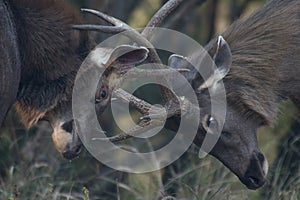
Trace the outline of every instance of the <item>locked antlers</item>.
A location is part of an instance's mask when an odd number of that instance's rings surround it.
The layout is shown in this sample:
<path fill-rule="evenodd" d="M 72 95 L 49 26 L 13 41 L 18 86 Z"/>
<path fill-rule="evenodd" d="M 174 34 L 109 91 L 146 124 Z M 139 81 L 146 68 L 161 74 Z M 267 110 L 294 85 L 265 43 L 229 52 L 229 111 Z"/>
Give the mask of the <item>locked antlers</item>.
<path fill-rule="evenodd" d="M 108 138 L 95 138 L 95 140 L 109 140 L 113 142 L 121 141 L 160 125 L 165 124 L 163 119 L 184 113 L 192 116 L 194 112 L 199 112 L 198 106 L 194 106 L 186 99 L 177 97 L 174 93 L 167 79 L 164 79 L 165 83 L 170 87 L 167 88 L 160 86 L 163 99 L 164 99 L 164 108 L 154 106 L 134 96 L 119 88 L 114 91 L 116 97 L 136 108 L 143 116 L 137 126 L 132 128 L 129 133 L 123 134 Z M 153 35 L 154 28 L 160 25 L 167 16 L 183 2 L 183 0 L 170 0 L 156 12 L 142 32 L 140 33 L 122 21 L 98 11 L 90 9 L 82 9 L 82 11 L 95 15 L 114 26 L 92 25 L 89 24 L 85 25 L 74 25 L 73 28 L 83 30 L 87 30 L 103 32 L 113 34 L 122 33 L 133 41 L 138 45 L 147 47 L 149 51 L 149 60 L 159 67 L 162 63 L 153 45 L 149 41 Z M 188 70 L 186 69 L 178 69 L 174 70 L 166 69 L 158 69 L 156 70 L 142 70 L 132 76 L 134 77 L 151 76 L 162 78 L 168 74 L 172 74 L 176 70 L 180 72 Z M 184 108 L 180 109 L 180 104 Z M 164 117 L 162 113 L 167 113 Z M 163 112 L 163 108 L 166 112 Z M 189 111 L 193 110 L 193 112 Z"/>

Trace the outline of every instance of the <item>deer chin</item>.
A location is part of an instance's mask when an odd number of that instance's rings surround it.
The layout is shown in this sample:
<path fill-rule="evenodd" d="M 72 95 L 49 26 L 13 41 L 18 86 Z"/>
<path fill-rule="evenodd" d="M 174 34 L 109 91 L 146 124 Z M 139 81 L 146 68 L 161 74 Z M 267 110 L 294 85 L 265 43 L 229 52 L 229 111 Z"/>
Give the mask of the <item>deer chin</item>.
<path fill-rule="evenodd" d="M 255 190 L 261 187 L 265 184 L 266 180 L 266 176 L 268 171 L 268 163 L 263 154 L 259 152 L 254 151 L 251 158 L 250 163 L 245 174 L 242 177 L 238 176 L 240 180 L 243 184 L 245 184 L 248 189 Z"/>

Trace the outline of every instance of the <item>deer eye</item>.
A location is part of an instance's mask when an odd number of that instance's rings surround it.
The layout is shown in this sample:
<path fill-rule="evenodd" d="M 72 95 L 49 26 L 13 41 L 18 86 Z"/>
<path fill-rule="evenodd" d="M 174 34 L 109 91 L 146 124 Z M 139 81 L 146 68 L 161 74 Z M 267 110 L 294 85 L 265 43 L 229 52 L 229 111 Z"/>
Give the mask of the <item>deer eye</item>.
<path fill-rule="evenodd" d="M 206 123 L 207 127 L 211 127 L 209 126 L 213 127 L 216 127 L 217 126 L 217 122 L 215 118 L 209 115 L 206 120 Z"/>
<path fill-rule="evenodd" d="M 95 99 L 95 104 L 97 104 L 101 102 L 101 101 L 107 97 L 107 93 L 106 89 L 101 89 L 101 91 L 99 97 Z"/>
<path fill-rule="evenodd" d="M 106 98 L 107 94 L 106 90 L 102 90 L 100 95 L 101 97 L 102 98 Z"/>
<path fill-rule="evenodd" d="M 212 133 L 212 134 L 216 132 L 217 132 L 218 128 L 218 122 L 214 117 L 210 115 L 206 115 L 203 122 L 203 126 L 207 132 Z"/>

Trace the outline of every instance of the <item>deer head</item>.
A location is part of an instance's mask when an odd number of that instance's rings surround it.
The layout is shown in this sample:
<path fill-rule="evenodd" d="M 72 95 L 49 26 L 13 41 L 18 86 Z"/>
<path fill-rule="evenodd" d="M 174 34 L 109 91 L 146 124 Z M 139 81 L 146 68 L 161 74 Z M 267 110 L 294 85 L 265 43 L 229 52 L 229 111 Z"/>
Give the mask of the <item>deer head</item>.
<path fill-rule="evenodd" d="M 112 49 L 97 47 L 91 52 L 84 62 L 82 67 L 97 67 L 105 70 L 102 77 L 99 77 L 99 80 L 94 100 L 97 116 L 100 116 L 105 109 L 110 103 L 111 94 L 117 83 L 121 75 L 136 64 L 137 64 L 143 61 L 147 58 L 148 50 L 145 48 L 126 45 L 122 45 Z M 51 124 L 53 131 L 52 138 L 56 148 L 65 158 L 72 159 L 78 156 L 82 145 L 74 121 L 72 111 L 72 99 L 69 97 L 68 101 L 59 105 L 54 109 L 48 112 L 45 117 Z"/>
<path fill-rule="evenodd" d="M 268 165 L 267 161 L 259 149 L 257 141 L 256 132 L 259 125 L 256 118 L 240 114 L 243 113 L 238 105 L 241 103 L 232 101 L 229 94 L 227 94 L 227 106 L 225 122 L 220 138 L 210 153 L 226 165 L 231 171 L 235 173 L 244 184 L 250 189 L 255 189 L 260 187 L 265 183 Z M 218 89 L 220 81 L 224 81 L 225 87 L 230 87 L 230 85 L 226 84 L 227 76 L 230 76 L 230 70 L 232 57 L 230 47 L 221 35 L 218 38 L 212 41 L 206 46 L 206 50 L 213 60 L 217 68 L 211 74 L 205 82 L 196 70 L 195 70 L 187 59 L 181 56 L 175 55 L 171 56 L 169 62 L 170 66 L 175 68 L 184 67 L 190 69 L 190 72 L 185 72 L 183 74 L 191 84 L 197 93 L 201 114 L 201 126 L 195 139 L 194 143 L 201 146 L 206 132 L 210 132 L 209 127 L 217 127 L 222 125 L 220 117 L 211 112 L 211 108 L 210 97 L 211 93 L 218 93 Z M 208 91 L 210 88 L 210 94 Z"/>

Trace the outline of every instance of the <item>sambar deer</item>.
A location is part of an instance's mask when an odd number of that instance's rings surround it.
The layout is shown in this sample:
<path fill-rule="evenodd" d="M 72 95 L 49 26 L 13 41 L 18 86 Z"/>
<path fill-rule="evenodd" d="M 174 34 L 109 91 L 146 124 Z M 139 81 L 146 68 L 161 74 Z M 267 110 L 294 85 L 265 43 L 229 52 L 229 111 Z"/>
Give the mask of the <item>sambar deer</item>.
<path fill-rule="evenodd" d="M 62 1 L 50 0 L 38 0 L 34 1 L 20 0 L 0 0 L 0 25 L 1 29 L 0 33 L 1 37 L 0 46 L 0 70 L 1 74 L 0 97 L 0 126 L 8 110 L 13 104 L 16 110 L 20 115 L 23 123 L 26 127 L 30 127 L 40 120 L 45 120 L 49 121 L 53 129 L 52 139 L 58 151 L 67 159 L 71 159 L 77 156 L 81 147 L 81 143 L 75 130 L 74 125 L 72 111 L 72 92 L 76 74 L 83 61 L 92 49 L 93 43 L 86 31 L 79 31 L 72 28 L 72 25 L 82 23 L 82 21 L 77 13 L 69 6 Z M 100 59 L 105 57 L 106 61 L 101 65 L 96 66 L 106 68 L 111 71 L 99 80 L 98 90 L 95 96 L 96 109 L 98 109 L 100 114 L 109 103 L 110 93 L 113 85 L 109 83 L 111 74 L 121 75 L 117 68 L 105 63 L 117 64 L 118 68 L 143 61 L 147 56 L 148 50 L 144 48 L 136 47 L 126 45 L 117 47 L 114 49 L 102 49 L 96 48 L 93 52 Z M 118 52 L 119 58 L 113 55 Z M 90 64 L 95 64 L 92 59 Z"/>
<path fill-rule="evenodd" d="M 235 22 L 220 36 L 209 43 L 205 48 L 214 60 L 217 67 L 216 71 L 210 76 L 209 81 L 204 82 L 200 75 L 191 65 L 188 59 L 178 55 L 171 56 L 169 61 L 171 67 L 178 68 L 186 67 L 192 70 L 184 74 L 196 91 L 198 97 L 202 118 L 202 125 L 195 140 L 195 144 L 201 144 L 205 135 L 203 134 L 211 124 L 215 126 L 221 126 L 219 117 L 210 112 L 210 106 L 208 89 L 213 93 L 217 93 L 220 81 L 223 81 L 226 90 L 227 110 L 224 127 L 217 143 L 210 153 L 217 158 L 236 174 L 243 183 L 250 189 L 256 189 L 265 184 L 268 165 L 266 159 L 259 149 L 257 142 L 256 132 L 260 126 L 272 124 L 276 118 L 280 102 L 287 99 L 291 99 L 299 109 L 300 106 L 300 0 L 270 0 L 246 19 L 242 19 Z"/>

